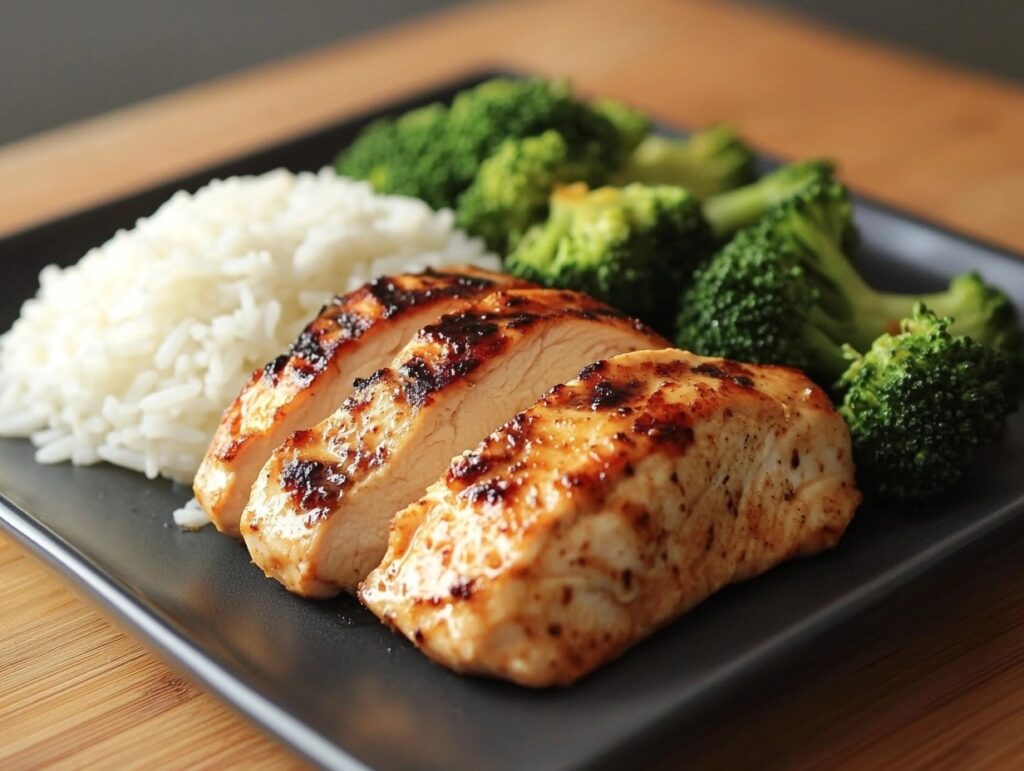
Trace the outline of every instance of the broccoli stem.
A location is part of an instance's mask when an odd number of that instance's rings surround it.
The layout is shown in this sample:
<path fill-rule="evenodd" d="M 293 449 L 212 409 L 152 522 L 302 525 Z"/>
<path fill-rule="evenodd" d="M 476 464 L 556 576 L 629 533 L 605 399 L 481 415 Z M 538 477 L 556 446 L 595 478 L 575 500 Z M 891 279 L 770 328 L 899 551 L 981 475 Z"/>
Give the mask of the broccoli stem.
<path fill-rule="evenodd" d="M 790 234 L 804 246 L 805 267 L 817 273 L 820 298 L 817 312 L 812 314 L 815 327 L 834 342 L 833 347 L 844 342 L 859 351 L 867 350 L 881 334 L 897 334 L 901 320 L 910 316 L 918 303 L 923 302 L 937 314 L 953 319 L 950 329 L 952 334 L 965 335 L 986 344 L 994 343 L 993 334 L 1002 328 L 992 326 L 992 312 L 989 305 L 994 295 L 974 273 L 955 278 L 947 290 L 921 295 L 879 292 L 867 284 L 839 246 L 845 221 L 826 209 L 822 215 L 824 221 L 801 218 L 790 223 Z M 844 359 L 815 345 L 823 362 L 822 370 L 838 377 L 846 365 Z"/>
<path fill-rule="evenodd" d="M 703 213 L 717 238 L 722 239 L 755 222 L 771 208 L 791 198 L 814 182 L 832 174 L 832 167 L 827 161 L 812 160 L 784 166 L 745 186 L 715 195 L 703 201 Z"/>
<path fill-rule="evenodd" d="M 728 125 L 713 125 L 697 132 L 682 140 L 656 135 L 647 135 L 633 148 L 624 165 L 612 179 L 613 184 L 621 185 L 633 182 L 648 184 L 674 185 L 684 187 L 700 200 L 747 183 L 753 178 L 754 153 Z"/>

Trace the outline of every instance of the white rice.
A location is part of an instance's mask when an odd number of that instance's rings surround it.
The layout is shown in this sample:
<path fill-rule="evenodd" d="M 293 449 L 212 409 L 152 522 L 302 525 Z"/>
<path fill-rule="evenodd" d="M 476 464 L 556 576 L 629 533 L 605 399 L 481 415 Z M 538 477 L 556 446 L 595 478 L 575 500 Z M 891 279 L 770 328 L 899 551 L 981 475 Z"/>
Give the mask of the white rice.
<path fill-rule="evenodd" d="M 31 436 L 39 462 L 89 464 L 102 460 L 156 476 L 190 483 L 224 408 L 229 404 L 250 372 L 282 352 L 332 294 L 348 291 L 381 274 L 460 264 L 498 269 L 498 258 L 484 253 L 481 243 L 454 229 L 451 211 L 435 212 L 418 199 L 375 195 L 367 184 L 344 179 L 326 169 L 317 174 L 278 170 L 259 176 L 214 181 L 194 194 L 178 192 L 153 215 L 92 250 L 71 268 L 46 267 L 41 273 L 39 294 L 24 304 L 19 320 L 0 340 L 0 436 Z M 180 524 L 197 526 L 196 514 L 181 510 Z"/>

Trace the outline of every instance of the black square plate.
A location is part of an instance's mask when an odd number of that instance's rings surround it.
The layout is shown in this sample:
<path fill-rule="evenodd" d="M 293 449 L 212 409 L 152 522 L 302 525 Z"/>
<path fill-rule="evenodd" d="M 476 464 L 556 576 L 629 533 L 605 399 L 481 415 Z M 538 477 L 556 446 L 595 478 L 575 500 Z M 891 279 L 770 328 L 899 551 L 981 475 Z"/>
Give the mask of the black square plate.
<path fill-rule="evenodd" d="M 760 578 L 725 590 L 620 659 L 570 688 L 534 692 L 499 682 L 457 676 L 431 663 L 349 597 L 321 604 L 292 597 L 250 565 L 243 546 L 212 531 L 184 534 L 171 524 L 170 512 L 189 497 L 188 489 L 106 465 L 85 468 L 37 465 L 27 440 L 0 440 L 0 522 L 15 538 L 83 589 L 172 663 L 314 763 L 336 768 L 441 769 L 575 769 L 635 766 L 658 756 L 673 736 L 706 710 L 710 702 L 792 659 L 823 636 L 986 533 L 1012 522 L 1024 509 L 1024 415 L 1016 413 L 1005 441 L 988 453 L 953 494 L 921 508 L 862 509 L 840 546 L 826 555 L 781 566 Z M 153 210 L 177 188 L 195 189 L 214 177 L 262 172 L 281 166 L 294 170 L 322 168 L 371 119 L 450 95 L 490 74 L 486 72 L 192 176 L 0 240 L 0 259 L 5 275 L 0 291 L 0 330 L 13 323 L 22 302 L 36 292 L 38 271 L 47 263 L 67 264 Z M 859 263 L 867 277 L 884 288 L 925 290 L 942 287 L 951 275 L 973 268 L 1004 289 L 1024 308 L 1024 260 L 867 201 L 858 200 L 857 217 L 862 235 Z"/>

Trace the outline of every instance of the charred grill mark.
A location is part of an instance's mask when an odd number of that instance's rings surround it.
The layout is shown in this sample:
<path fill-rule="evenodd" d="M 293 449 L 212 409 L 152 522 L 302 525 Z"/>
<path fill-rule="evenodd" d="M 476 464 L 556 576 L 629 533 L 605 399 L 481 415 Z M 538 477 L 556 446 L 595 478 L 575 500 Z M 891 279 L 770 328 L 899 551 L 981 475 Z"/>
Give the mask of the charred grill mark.
<path fill-rule="evenodd" d="M 561 485 L 567 489 L 579 488 L 587 484 L 589 478 L 582 474 L 571 472 L 562 474 L 559 480 Z"/>
<path fill-rule="evenodd" d="M 326 368 L 330 353 L 327 346 L 323 344 L 321 335 L 314 327 L 308 327 L 298 337 L 289 350 L 292 368 L 301 379 L 308 380 Z"/>
<path fill-rule="evenodd" d="M 461 482 L 469 485 L 488 471 L 492 467 L 493 459 L 480 453 L 473 452 L 462 456 L 453 463 L 445 473 L 446 482 Z"/>
<path fill-rule="evenodd" d="M 455 600 L 468 600 L 472 597 L 474 588 L 475 580 L 473 577 L 468 579 L 461 579 L 452 585 L 449 590 L 451 598 Z"/>
<path fill-rule="evenodd" d="M 419 357 L 413 357 L 400 368 L 400 372 L 404 378 L 403 389 L 407 402 L 414 407 L 420 407 L 427 403 L 432 395 L 455 381 L 468 375 L 482 363 L 481 359 L 474 357 L 458 360 L 442 359 L 435 368 Z"/>
<path fill-rule="evenodd" d="M 593 411 L 620 406 L 638 394 L 643 384 L 637 379 L 617 383 L 608 377 L 609 365 L 607 360 L 600 360 L 583 367 L 577 376 L 583 385 L 583 389 L 574 389 L 567 397 L 578 408 L 588 407 Z"/>
<path fill-rule="evenodd" d="M 408 380 L 404 387 L 407 400 L 414 406 L 423 406 L 431 395 L 469 374 L 484 362 L 497 356 L 509 343 L 507 336 L 501 333 L 507 328 L 521 329 L 538 321 L 541 316 L 525 313 L 503 314 L 460 313 L 445 315 L 436 323 L 423 328 L 419 334 L 421 339 L 437 342 L 443 347 L 443 354 L 431 363 L 421 357 L 415 357 L 401 367 L 401 372 Z"/>
<path fill-rule="evenodd" d="M 317 522 L 326 517 L 336 508 L 345 488 L 350 482 L 338 464 L 312 460 L 293 460 L 284 467 L 281 477 L 281 487 L 289 493 L 298 513 L 307 516 L 305 525 L 310 528 Z"/>
<path fill-rule="evenodd" d="M 508 496 L 516 489 L 515 483 L 505 479 L 493 479 L 471 485 L 458 494 L 473 504 L 497 505 L 505 501 Z"/>
<path fill-rule="evenodd" d="M 287 364 L 290 358 L 287 353 L 278 356 L 265 365 L 263 369 L 264 376 L 269 379 L 275 381 Z"/>
<path fill-rule="evenodd" d="M 589 400 L 589 408 L 595 411 L 619 406 L 636 395 L 642 384 L 637 380 L 631 380 L 625 383 L 615 383 L 609 380 L 600 380 L 591 386 L 591 394 Z"/>
<path fill-rule="evenodd" d="M 579 380 L 587 381 L 592 380 L 596 377 L 595 376 L 606 371 L 608 367 L 608 363 L 607 360 L 599 360 L 588 365 L 582 368 L 577 376 Z"/>
<path fill-rule="evenodd" d="M 296 448 L 301 448 L 306 447 L 313 443 L 316 439 L 316 434 L 310 429 L 301 429 L 294 432 L 289 439 L 289 444 Z"/>
<path fill-rule="evenodd" d="M 671 444 L 679 449 L 683 449 L 693 444 L 695 437 L 689 414 L 681 410 L 664 409 L 656 413 L 648 412 L 638 417 L 633 424 L 633 431 L 648 438 L 656 444 Z"/>
<path fill-rule="evenodd" d="M 242 448 L 247 442 L 248 436 L 243 436 L 242 438 L 233 440 L 222 446 L 217 451 L 217 458 L 225 462 L 231 462 L 238 454 Z M 237 431 L 233 434 L 238 435 Z"/>
<path fill-rule="evenodd" d="M 494 281 L 486 278 L 460 274 L 444 273 L 429 270 L 424 273 L 424 278 L 434 278 L 436 282 L 424 281 L 411 288 L 404 288 L 392 278 L 382 277 L 370 283 L 367 287 L 367 291 L 380 305 L 382 318 L 388 319 L 408 309 L 439 298 L 454 298 L 469 297 L 494 286 Z"/>
<path fill-rule="evenodd" d="M 512 316 L 506 323 L 507 328 L 515 330 L 520 330 L 525 329 L 532 325 L 539 320 L 539 316 L 535 314 L 524 312 Z"/>
<path fill-rule="evenodd" d="M 689 369 L 689 363 L 679 360 L 668 362 L 660 362 L 655 365 L 654 370 L 655 374 L 660 377 L 677 378 L 687 373 Z"/>
<path fill-rule="evenodd" d="M 502 429 L 500 433 L 509 449 L 521 449 L 529 439 L 531 432 L 531 428 L 536 419 L 536 414 L 521 412 L 515 415 Z"/>
<path fill-rule="evenodd" d="M 729 381 L 746 388 L 754 388 L 752 373 L 737 362 L 729 360 L 722 360 L 720 364 L 706 362 L 693 367 L 693 372 L 701 374 L 717 379 Z"/>
<path fill-rule="evenodd" d="M 355 378 L 353 382 L 353 390 L 358 391 L 366 389 L 385 379 L 389 371 L 387 368 L 380 368 L 365 378 Z"/>
<path fill-rule="evenodd" d="M 536 419 L 536 415 L 519 412 L 503 426 L 486 438 L 484 449 L 464 454 L 454 461 L 445 472 L 444 481 L 452 487 L 464 488 L 475 483 L 499 463 L 510 464 L 507 470 L 510 474 L 522 470 L 523 462 L 512 463 L 513 459 L 525 448 L 530 440 L 531 428 Z"/>
<path fill-rule="evenodd" d="M 621 575 L 621 579 L 623 587 L 627 592 L 632 588 L 633 580 L 633 573 L 631 569 L 627 568 L 622 571 Z"/>
<path fill-rule="evenodd" d="M 345 310 L 344 299 L 335 297 L 330 306 L 323 307 L 316 319 L 306 326 L 285 354 L 277 357 L 264 367 L 264 376 L 275 382 L 286 367 L 290 367 L 299 379 L 307 382 L 324 370 L 342 343 L 361 337 L 373 324 L 373 320 L 361 313 Z"/>
<path fill-rule="evenodd" d="M 485 344 L 488 340 L 497 336 L 500 330 L 499 324 L 489 315 L 469 312 L 442 316 L 438 322 L 424 327 L 419 334 L 421 338 L 435 341 L 446 346 L 457 356 L 467 355 Z"/>
<path fill-rule="evenodd" d="M 359 339 L 372 325 L 372 321 L 362 314 L 346 311 L 338 314 L 333 320 L 335 326 L 340 333 L 343 340 Z"/>

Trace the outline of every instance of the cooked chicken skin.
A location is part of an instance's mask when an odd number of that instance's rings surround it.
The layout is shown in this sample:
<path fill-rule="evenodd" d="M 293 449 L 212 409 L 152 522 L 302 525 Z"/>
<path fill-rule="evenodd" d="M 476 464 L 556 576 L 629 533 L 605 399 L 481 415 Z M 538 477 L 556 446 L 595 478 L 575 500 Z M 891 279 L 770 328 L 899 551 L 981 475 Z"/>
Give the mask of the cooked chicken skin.
<path fill-rule="evenodd" d="M 241 522 L 242 534 L 256 564 L 295 593 L 323 598 L 355 587 L 385 554 L 389 518 L 398 510 L 416 500 L 445 469 L 453 455 L 476 444 L 511 415 L 531 404 L 553 384 L 572 376 L 585 362 L 627 351 L 664 346 L 662 337 L 595 300 L 574 292 L 538 289 L 497 292 L 422 329 L 388 367 L 359 382 L 352 397 L 333 415 L 311 430 L 299 431 L 275 452 L 259 475 Z"/>
<path fill-rule="evenodd" d="M 238 536 L 239 519 L 258 473 L 271 454 L 293 431 L 315 425 L 333 412 L 351 394 L 353 379 L 386 365 L 419 328 L 466 302 L 504 287 L 528 285 L 509 276 L 467 267 L 438 271 L 382 277 L 346 295 L 337 297 L 309 324 L 287 352 L 253 374 L 223 416 L 193 483 L 197 500 L 221 532 Z"/>
<path fill-rule="evenodd" d="M 495 431 L 474 450 L 457 458 L 423 498 L 394 516 L 386 556 L 360 587 L 362 602 L 432 658 L 454 670 L 498 676 L 529 686 L 567 685 L 729 583 L 752 577 L 791 557 L 813 554 L 836 544 L 859 505 L 847 428 L 822 392 L 798 371 L 705 358 L 673 349 L 625 354 L 584 368 L 577 380 L 552 389 L 542 400 Z"/>

